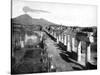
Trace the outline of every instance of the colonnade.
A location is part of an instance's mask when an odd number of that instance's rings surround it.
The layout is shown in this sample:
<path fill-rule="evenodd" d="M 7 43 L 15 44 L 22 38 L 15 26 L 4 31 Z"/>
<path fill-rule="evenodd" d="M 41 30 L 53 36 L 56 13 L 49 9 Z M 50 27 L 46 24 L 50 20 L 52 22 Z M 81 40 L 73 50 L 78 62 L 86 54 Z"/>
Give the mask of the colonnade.
<path fill-rule="evenodd" d="M 82 41 L 78 42 L 78 44 L 76 47 L 77 42 L 76 38 L 73 36 L 70 35 L 72 34 L 63 34 L 65 33 L 59 34 L 57 37 L 56 33 L 58 32 L 52 32 L 51 35 L 55 37 L 53 38 L 56 38 L 58 44 L 59 42 L 63 43 L 66 47 L 67 45 L 66 50 L 66 51 L 70 52 L 74 52 L 77 53 L 77 62 L 79 63 L 84 63 L 82 64 L 86 65 L 86 62 L 91 62 L 92 61 L 91 56 L 91 44 L 88 45 L 90 46 L 86 46 L 85 55 L 85 56 L 86 57 L 82 58 L 83 53 L 82 55 Z M 91 42 L 90 39 L 91 41 L 90 37 L 93 37 L 91 36 L 87 36 L 89 39 L 89 42 Z M 83 59 L 85 59 L 84 62 L 83 61 Z M 86 33 L 89 34 L 91 33 Z M 92 39 L 92 41 L 93 41 L 93 40 Z M 84 42 L 85 42 L 85 41 L 84 40 Z"/>

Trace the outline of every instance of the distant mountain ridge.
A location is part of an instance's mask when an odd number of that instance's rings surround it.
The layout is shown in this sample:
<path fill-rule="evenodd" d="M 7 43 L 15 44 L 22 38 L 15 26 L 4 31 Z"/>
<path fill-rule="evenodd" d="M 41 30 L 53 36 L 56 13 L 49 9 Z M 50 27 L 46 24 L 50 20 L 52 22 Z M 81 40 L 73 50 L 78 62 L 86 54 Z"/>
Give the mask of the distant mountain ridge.
<path fill-rule="evenodd" d="M 55 24 L 46 20 L 42 18 L 39 19 L 33 18 L 27 14 L 22 14 L 24 15 L 21 15 L 15 18 L 12 18 L 12 23 L 15 23 L 25 25 L 39 25 L 44 26 L 51 25 L 55 25 Z"/>

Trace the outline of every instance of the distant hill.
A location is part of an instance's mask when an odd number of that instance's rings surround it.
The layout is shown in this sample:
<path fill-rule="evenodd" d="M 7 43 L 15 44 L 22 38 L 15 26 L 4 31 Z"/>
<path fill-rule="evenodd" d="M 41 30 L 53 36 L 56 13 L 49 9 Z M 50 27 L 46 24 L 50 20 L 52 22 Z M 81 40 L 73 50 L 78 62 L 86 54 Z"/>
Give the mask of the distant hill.
<path fill-rule="evenodd" d="M 33 18 L 27 14 L 22 14 L 24 15 L 21 15 L 15 18 L 12 18 L 12 23 L 15 23 L 25 25 L 39 25 L 44 26 L 51 25 L 55 25 L 55 24 L 46 20 L 42 18 L 38 19 Z"/>

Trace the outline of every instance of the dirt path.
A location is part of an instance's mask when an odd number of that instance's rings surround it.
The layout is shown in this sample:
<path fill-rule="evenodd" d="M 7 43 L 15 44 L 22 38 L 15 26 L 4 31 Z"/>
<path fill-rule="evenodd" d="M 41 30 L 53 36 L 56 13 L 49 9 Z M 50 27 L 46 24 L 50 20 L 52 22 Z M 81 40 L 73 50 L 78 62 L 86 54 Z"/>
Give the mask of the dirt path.
<path fill-rule="evenodd" d="M 61 53 L 59 49 L 58 51 L 58 48 L 55 46 L 56 44 L 54 41 L 49 38 L 47 38 L 47 40 L 45 42 L 47 46 L 47 49 L 48 55 L 54 57 L 52 58 L 52 62 L 56 67 L 58 72 L 59 71 L 66 71 L 73 70 L 73 69 L 70 63 L 68 63 L 62 59 L 60 55 L 58 54 Z"/>

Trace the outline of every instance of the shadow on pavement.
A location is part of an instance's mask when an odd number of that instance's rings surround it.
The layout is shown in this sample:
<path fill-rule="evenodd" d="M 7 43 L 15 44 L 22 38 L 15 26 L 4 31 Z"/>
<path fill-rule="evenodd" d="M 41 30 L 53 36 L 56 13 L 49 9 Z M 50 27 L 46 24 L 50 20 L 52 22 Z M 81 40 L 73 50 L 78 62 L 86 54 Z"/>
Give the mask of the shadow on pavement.
<path fill-rule="evenodd" d="M 70 57 L 65 55 L 66 54 L 60 53 L 61 58 L 65 61 L 69 63 L 72 63 L 81 67 L 83 69 L 81 69 L 77 67 L 72 67 L 74 71 L 75 70 L 83 70 L 87 69 L 83 66 L 79 64 L 74 62 L 71 60 L 70 61 Z"/>

